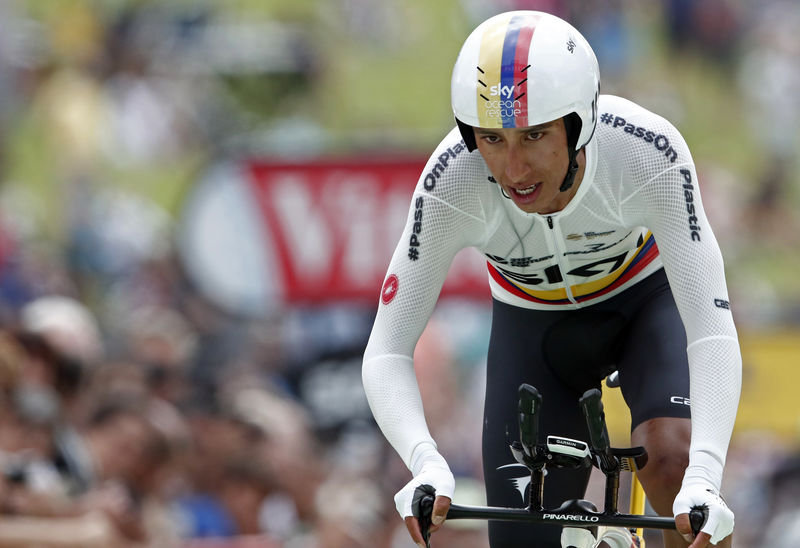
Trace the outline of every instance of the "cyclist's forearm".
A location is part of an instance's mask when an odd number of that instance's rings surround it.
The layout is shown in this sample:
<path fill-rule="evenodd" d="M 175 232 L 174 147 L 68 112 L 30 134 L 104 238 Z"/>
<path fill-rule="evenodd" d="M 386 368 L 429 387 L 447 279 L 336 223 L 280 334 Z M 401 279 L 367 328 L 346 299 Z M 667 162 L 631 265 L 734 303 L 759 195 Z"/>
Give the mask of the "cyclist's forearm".
<path fill-rule="evenodd" d="M 737 411 L 741 387 L 741 358 L 738 341 L 732 337 L 711 337 L 691 343 L 688 347 L 691 378 L 692 437 L 689 468 L 687 472 L 687 479 L 704 478 L 712 483 L 718 490 L 722 480 L 722 473 Z"/>
<path fill-rule="evenodd" d="M 362 370 L 362 379 L 369 404 L 375 418 L 385 437 L 401 457 L 408 468 L 413 471 L 417 453 L 424 453 L 426 448 L 437 447 L 429 432 L 425 419 L 421 397 L 414 370 L 412 358 L 404 355 L 380 355 L 365 360 Z"/>

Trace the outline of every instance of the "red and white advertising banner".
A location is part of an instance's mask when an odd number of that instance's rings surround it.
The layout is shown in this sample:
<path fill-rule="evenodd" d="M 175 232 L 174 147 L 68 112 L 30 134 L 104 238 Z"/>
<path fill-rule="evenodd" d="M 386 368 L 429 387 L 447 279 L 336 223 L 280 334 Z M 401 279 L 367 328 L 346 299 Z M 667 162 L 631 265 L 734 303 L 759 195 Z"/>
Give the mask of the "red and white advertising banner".
<path fill-rule="evenodd" d="M 233 312 L 257 316 L 268 314 L 285 306 L 359 300 L 377 303 L 388 264 L 405 224 L 413 190 L 424 165 L 424 160 L 397 160 L 377 161 L 366 157 L 345 160 L 284 163 L 254 160 L 219 164 L 210 169 L 187 196 L 180 219 L 178 242 L 180 253 L 189 276 L 211 300 Z M 442 292 L 442 297 L 455 296 L 486 299 L 488 295 L 485 261 L 477 251 L 470 249 L 457 254 Z"/>

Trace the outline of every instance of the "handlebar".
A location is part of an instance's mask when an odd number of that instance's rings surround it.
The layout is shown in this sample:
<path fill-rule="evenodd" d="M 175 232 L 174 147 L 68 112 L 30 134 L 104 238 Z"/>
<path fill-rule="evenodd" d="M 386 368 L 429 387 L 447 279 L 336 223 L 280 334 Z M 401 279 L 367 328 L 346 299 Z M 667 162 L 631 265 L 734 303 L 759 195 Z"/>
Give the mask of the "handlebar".
<path fill-rule="evenodd" d="M 552 524 L 577 527 L 612 526 L 629 528 L 676 529 L 674 518 L 619 513 L 617 509 L 620 471 L 641 468 L 646 461 L 646 452 L 643 447 L 619 449 L 611 448 L 600 390 L 594 389 L 586 391 L 580 399 L 579 404 L 587 421 L 589 443 L 549 435 L 547 445 L 538 444 L 538 417 L 543 399 L 535 387 L 524 383 L 519 389 L 519 418 L 520 441 L 512 444 L 511 449 L 517 461 L 531 471 L 530 502 L 528 508 L 513 508 L 451 504 L 446 519 L 480 519 Z M 556 509 L 545 509 L 542 505 L 545 466 L 578 468 L 590 466 L 589 462 L 600 469 L 606 478 L 604 511 L 598 511 L 591 502 L 584 500 L 569 500 Z M 435 494 L 428 485 L 417 488 L 413 502 L 414 514 L 419 520 L 424 539 L 428 547 L 430 520 Z M 707 517 L 707 509 L 695 506 L 690 513 L 690 522 L 695 536 L 699 533 Z"/>
<path fill-rule="evenodd" d="M 672 530 L 676 528 L 674 519 L 669 517 L 626 514 L 619 513 L 611 514 L 596 511 L 590 502 L 582 500 L 572 500 L 555 509 L 540 511 L 533 511 L 529 508 L 515 508 L 465 505 L 451 504 L 446 520 L 461 519 L 474 519 L 511 521 L 538 524 L 547 524 L 578 527 L 609 526 L 622 527 L 632 529 L 637 528 Z M 424 541 L 429 545 L 430 516 L 433 508 L 434 494 L 422 494 L 418 503 L 420 524 Z M 705 510 L 699 507 L 691 510 L 689 517 L 693 533 L 697 535 L 705 522 L 707 515 Z"/>

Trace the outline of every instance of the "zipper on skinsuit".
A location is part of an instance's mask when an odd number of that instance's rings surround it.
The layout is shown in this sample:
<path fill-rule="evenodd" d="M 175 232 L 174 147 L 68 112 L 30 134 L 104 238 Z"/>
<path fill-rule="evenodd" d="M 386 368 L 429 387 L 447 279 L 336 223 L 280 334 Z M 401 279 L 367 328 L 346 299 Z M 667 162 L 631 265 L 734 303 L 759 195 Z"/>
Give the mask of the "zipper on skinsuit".
<path fill-rule="evenodd" d="M 573 295 L 567 276 L 564 263 L 562 262 L 564 257 L 564 250 L 560 244 L 563 241 L 560 228 L 555 225 L 552 216 L 548 215 L 545 219 L 550 230 L 551 244 L 564 284 L 565 291 L 568 299 L 574 305 L 580 306 Z"/>

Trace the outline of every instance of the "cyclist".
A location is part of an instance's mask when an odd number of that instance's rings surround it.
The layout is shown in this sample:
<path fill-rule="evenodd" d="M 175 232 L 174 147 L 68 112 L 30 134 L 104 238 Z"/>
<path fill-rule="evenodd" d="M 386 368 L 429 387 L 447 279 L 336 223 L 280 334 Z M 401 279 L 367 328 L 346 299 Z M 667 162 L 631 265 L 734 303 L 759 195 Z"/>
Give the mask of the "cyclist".
<path fill-rule="evenodd" d="M 469 245 L 486 255 L 493 306 L 484 407 L 483 462 L 488 505 L 523 507 L 507 445 L 517 425 L 516 389 L 524 381 L 537 387 L 544 397 L 539 431 L 584 439 L 585 423 L 576 403 L 580 395 L 616 368 L 632 421 L 631 443 L 646 447 L 651 461 L 639 474 L 649 501 L 660 515 L 674 515 L 679 533 L 665 533 L 665 546 L 729 545 L 734 516 L 718 494 L 741 386 L 741 355 L 729 303 L 721 254 L 702 207 L 696 171 L 685 141 L 668 121 L 623 98 L 599 94 L 599 69 L 593 50 L 579 32 L 565 21 L 546 13 L 516 10 L 489 18 L 467 37 L 454 66 L 451 95 L 456 124 L 430 157 L 412 198 L 408 220 L 390 264 L 363 364 L 363 381 L 372 411 L 384 434 L 414 475 L 394 499 L 414 541 L 421 544 L 418 523 L 411 512 L 413 490 L 424 483 L 437 489 L 432 522 L 442 523 L 454 491 L 454 477 L 428 430 L 413 367 L 412 353 L 433 309 L 453 256 Z M 493 521 L 488 525 L 491 548 L 559 546 L 559 528 Z M 548 473 L 545 505 L 583 496 L 589 476 L 551 469 Z M 709 516 L 700 534 L 692 541 L 687 513 L 695 505 L 707 505 Z"/>

